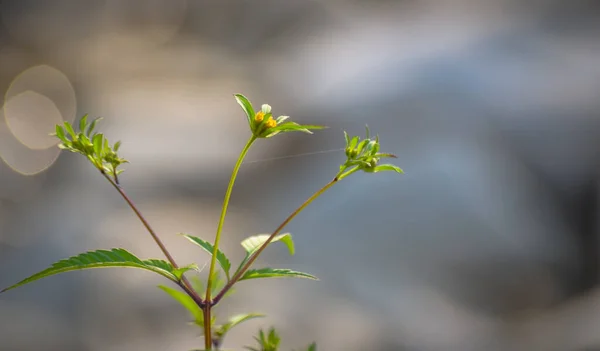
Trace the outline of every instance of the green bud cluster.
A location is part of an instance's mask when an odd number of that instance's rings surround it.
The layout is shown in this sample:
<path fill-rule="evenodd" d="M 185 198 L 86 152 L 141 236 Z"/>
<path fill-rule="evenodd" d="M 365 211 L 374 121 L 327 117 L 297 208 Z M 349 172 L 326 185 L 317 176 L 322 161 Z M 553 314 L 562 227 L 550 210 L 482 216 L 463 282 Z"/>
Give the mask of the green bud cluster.
<path fill-rule="evenodd" d="M 362 170 L 366 172 L 373 173 L 384 171 L 394 171 L 398 173 L 404 173 L 402 169 L 392 164 L 379 164 L 380 159 L 385 158 L 397 158 L 395 155 L 387 153 L 379 153 L 380 146 L 378 135 L 374 139 L 370 139 L 368 126 L 366 128 L 366 138 L 362 140 L 357 136 L 350 138 L 346 132 L 344 132 L 346 143 L 345 152 L 347 159 L 345 163 L 340 166 L 340 170 L 337 176 L 338 180 L 343 178 L 357 171 Z"/>
<path fill-rule="evenodd" d="M 56 132 L 52 134 L 60 139 L 61 143 L 57 146 L 62 149 L 81 154 L 87 157 L 94 166 L 102 172 L 114 177 L 118 176 L 124 170 L 116 170 L 122 163 L 128 163 L 128 161 L 119 157 L 117 153 L 121 144 L 119 140 L 112 147 L 102 133 L 93 133 L 97 123 L 102 118 L 97 118 L 88 123 L 87 114 L 81 118 L 79 125 L 79 130 L 77 133 L 71 124 L 67 120 L 62 125 L 56 125 Z"/>

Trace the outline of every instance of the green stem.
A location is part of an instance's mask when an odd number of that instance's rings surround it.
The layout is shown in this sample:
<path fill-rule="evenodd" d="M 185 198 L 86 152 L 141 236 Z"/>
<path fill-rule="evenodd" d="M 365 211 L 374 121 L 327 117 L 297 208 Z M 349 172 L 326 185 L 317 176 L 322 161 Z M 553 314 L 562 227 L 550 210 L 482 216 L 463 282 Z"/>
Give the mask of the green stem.
<path fill-rule="evenodd" d="M 101 173 L 120 194 L 137 216 L 154 240 L 173 267 L 173 268 L 178 269 L 179 267 L 169 252 L 156 233 L 134 203 L 125 192 L 121 186 L 107 174 L 101 170 Z M 190 283 L 185 276 L 182 276 L 181 282 L 176 282 L 196 303 L 200 307 L 202 308 L 207 305 L 206 303 L 192 287 Z"/>
<path fill-rule="evenodd" d="M 337 176 L 335 177 L 339 180 L 340 180 L 360 170 L 360 167 L 356 166 L 345 172 L 343 170 L 339 172 Z"/>
<path fill-rule="evenodd" d="M 205 316 L 204 326 L 205 334 L 205 346 L 207 350 L 211 348 L 211 342 L 210 309 L 212 304 L 208 303 L 211 299 L 211 292 L 213 280 L 213 275 L 215 268 L 218 251 L 223 227 L 232 191 L 238 172 L 245 157 L 251 146 L 257 138 L 253 135 L 248 141 L 242 151 L 234 167 L 224 199 L 221 214 L 216 233 L 215 240 L 213 246 L 213 251 L 207 282 L 205 298 L 207 305 L 204 310 Z"/>
<path fill-rule="evenodd" d="M 332 186 L 340 180 L 336 177 L 316 192 L 303 203 L 284 220 L 261 246 L 236 273 L 216 296 L 213 301 L 206 301 L 213 306 L 217 304 L 231 288 L 245 273 L 262 252 L 290 221 L 296 217 L 300 212 Z"/>

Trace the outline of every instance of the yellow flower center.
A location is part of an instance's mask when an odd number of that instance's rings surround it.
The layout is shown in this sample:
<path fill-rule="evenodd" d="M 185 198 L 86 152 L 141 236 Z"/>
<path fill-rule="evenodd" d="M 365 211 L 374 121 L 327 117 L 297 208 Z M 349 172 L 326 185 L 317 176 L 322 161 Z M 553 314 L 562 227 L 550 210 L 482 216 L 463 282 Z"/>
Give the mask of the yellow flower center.
<path fill-rule="evenodd" d="M 277 123 L 272 117 L 268 117 L 270 118 L 266 121 L 265 126 L 268 128 L 272 128 L 276 126 L 277 124 Z"/>
<path fill-rule="evenodd" d="M 255 118 L 254 118 L 257 123 L 259 123 L 263 121 L 264 117 L 264 113 L 262 111 L 258 111 L 260 112 L 256 113 Z"/>

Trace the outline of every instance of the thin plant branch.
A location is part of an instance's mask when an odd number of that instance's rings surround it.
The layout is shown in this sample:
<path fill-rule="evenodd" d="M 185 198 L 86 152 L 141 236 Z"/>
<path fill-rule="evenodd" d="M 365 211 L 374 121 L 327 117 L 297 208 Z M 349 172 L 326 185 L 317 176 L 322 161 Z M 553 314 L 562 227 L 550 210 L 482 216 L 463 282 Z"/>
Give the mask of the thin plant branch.
<path fill-rule="evenodd" d="M 328 189 L 338 182 L 338 177 L 336 177 L 316 192 L 303 203 L 286 218 L 260 247 L 227 283 L 219 293 L 215 297 L 212 301 L 206 301 L 212 305 L 216 305 L 233 286 L 244 274 L 250 267 L 262 252 L 283 229 L 292 220 L 305 208 Z"/>
<path fill-rule="evenodd" d="M 180 268 L 156 233 L 131 199 L 119 184 L 103 171 L 100 172 L 118 192 L 131 208 L 147 230 L 172 266 L 176 269 Z M 199 307 L 204 308 L 207 304 L 192 287 L 192 286 L 186 277 L 182 275 L 179 285 L 196 303 Z"/>

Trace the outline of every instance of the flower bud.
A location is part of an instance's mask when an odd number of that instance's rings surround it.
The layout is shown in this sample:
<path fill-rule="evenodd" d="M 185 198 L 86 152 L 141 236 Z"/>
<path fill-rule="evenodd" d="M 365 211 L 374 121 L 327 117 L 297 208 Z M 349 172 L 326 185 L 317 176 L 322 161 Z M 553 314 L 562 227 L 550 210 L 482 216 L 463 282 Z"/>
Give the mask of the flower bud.
<path fill-rule="evenodd" d="M 348 158 L 351 158 L 352 153 L 352 149 L 349 147 L 348 147 L 345 149 L 345 153 Z"/>
<path fill-rule="evenodd" d="M 276 126 L 277 124 L 277 122 L 271 117 L 269 117 L 265 124 L 266 128 L 272 128 Z"/>
<path fill-rule="evenodd" d="M 262 122 L 264 118 L 264 114 L 266 114 L 262 111 L 258 111 L 260 112 L 256 113 L 255 118 L 254 117 L 255 122 L 260 123 Z"/>
<path fill-rule="evenodd" d="M 263 104 L 261 107 L 261 112 L 262 110 L 263 114 L 267 114 L 271 112 L 271 106 L 267 104 Z"/>
<path fill-rule="evenodd" d="M 370 153 L 374 148 L 377 143 L 375 140 L 370 140 L 365 147 L 365 153 Z"/>

